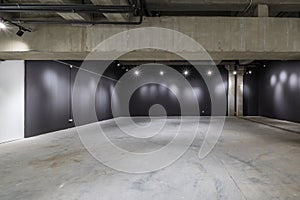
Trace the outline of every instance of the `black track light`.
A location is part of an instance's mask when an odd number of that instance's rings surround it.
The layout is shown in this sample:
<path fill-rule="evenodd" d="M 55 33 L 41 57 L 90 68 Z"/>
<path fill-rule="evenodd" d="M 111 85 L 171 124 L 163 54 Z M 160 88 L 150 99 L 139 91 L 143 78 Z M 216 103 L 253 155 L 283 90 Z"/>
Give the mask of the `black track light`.
<path fill-rule="evenodd" d="M 17 36 L 22 37 L 24 33 L 24 32 L 21 28 L 17 31 L 16 35 L 19 35 Z"/>

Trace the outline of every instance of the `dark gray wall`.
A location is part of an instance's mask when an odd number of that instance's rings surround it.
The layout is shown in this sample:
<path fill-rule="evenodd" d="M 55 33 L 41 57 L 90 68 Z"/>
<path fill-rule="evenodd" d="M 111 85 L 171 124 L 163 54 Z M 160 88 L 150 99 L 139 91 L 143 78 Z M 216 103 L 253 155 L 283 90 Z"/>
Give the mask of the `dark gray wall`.
<path fill-rule="evenodd" d="M 300 122 L 300 61 L 272 61 L 267 64 L 267 67 L 258 67 L 256 71 L 253 75 L 246 75 L 244 81 L 244 90 L 245 88 L 244 97 L 244 109 L 246 115 L 259 115 L 268 117 L 273 118 L 280 119 L 297 122 Z"/>
<path fill-rule="evenodd" d="M 70 113 L 70 69 L 68 66 L 51 61 L 26 61 L 25 75 L 25 137 L 30 137 L 44 133 L 72 127 L 72 125 L 68 121 Z"/>
<path fill-rule="evenodd" d="M 156 104 L 162 105 L 165 109 L 168 116 L 180 116 L 181 114 L 179 101 L 178 100 L 171 90 L 161 85 L 155 84 L 148 84 L 141 87 L 134 92 L 130 100 L 129 109 L 131 116 L 148 116 L 150 107 Z M 197 70 L 190 66 L 188 69 L 191 72 L 187 79 L 192 87 L 196 91 L 198 100 L 199 110 L 202 116 L 211 116 L 211 101 L 209 91 L 207 86 L 204 80 Z M 221 75 L 223 82 L 220 84 L 224 84 L 226 93 L 227 89 L 228 75 L 227 70 L 221 65 L 218 69 Z M 180 66 L 170 66 L 181 73 L 185 70 Z M 216 85 L 211 86 L 214 88 L 214 92 L 219 92 L 216 89 L 220 83 L 216 82 L 212 82 Z M 188 98 L 187 96 L 183 98 Z"/>
<path fill-rule="evenodd" d="M 259 114 L 263 116 L 292 121 L 296 122 L 300 122 L 300 61 L 275 61 L 274 62 L 270 62 L 266 68 L 261 68 L 259 74 L 259 88 L 260 88 L 258 97 L 259 105 Z"/>
<path fill-rule="evenodd" d="M 72 118 L 71 97 L 71 89 L 73 89 L 75 79 L 78 69 L 73 67 L 72 69 L 67 65 L 59 63 L 55 61 L 26 61 L 25 90 L 25 138 L 63 129 L 69 128 L 74 126 L 74 124 L 69 122 L 69 118 Z M 101 78 L 100 79 L 97 89 L 95 103 L 97 118 L 99 120 L 108 119 L 112 117 L 110 109 L 110 92 L 111 88 L 115 83 L 109 79 Z M 84 97 L 89 97 L 92 90 L 90 85 L 83 85 L 80 89 Z M 94 68 L 105 67 L 107 63 L 97 62 L 91 63 L 96 67 Z M 86 105 L 84 101 L 83 103 L 79 105 L 80 109 L 85 110 Z M 74 65 L 80 66 L 81 62 L 74 61 L 69 62 Z M 89 74 L 89 78 L 93 79 L 94 75 Z M 88 121 L 85 123 L 90 123 L 95 121 Z M 110 73 L 108 69 L 108 76 Z"/>
<path fill-rule="evenodd" d="M 243 83 L 244 89 L 243 88 L 244 93 L 243 108 L 243 112 L 245 116 L 255 116 L 259 115 L 258 108 L 258 102 L 259 86 L 258 81 L 259 81 L 258 77 L 259 73 L 257 69 L 255 69 L 251 68 L 252 74 L 245 74 L 244 77 L 244 85 Z"/>
<path fill-rule="evenodd" d="M 55 61 L 26 61 L 26 65 L 25 118 L 25 137 L 29 137 L 63 129 L 73 127 L 74 123 L 69 123 L 69 119 L 73 117 L 71 104 L 74 103 L 70 95 L 74 95 L 74 81 L 78 72 L 78 68 L 71 68 L 67 65 L 59 63 Z M 113 118 L 111 107 L 111 93 L 116 82 L 106 78 L 101 77 L 98 84 L 98 77 L 93 74 L 86 73 L 85 75 L 88 81 L 78 85 L 78 98 L 81 99 L 76 108 L 83 114 L 83 120 L 79 122 L 79 125 L 95 122 L 95 120 L 101 120 Z M 151 106 L 155 104 L 160 104 L 164 106 L 168 115 L 180 115 L 180 107 L 178 101 L 172 92 L 167 88 L 160 90 L 162 86 L 154 84 L 143 86 L 155 89 L 155 94 L 143 96 L 140 95 L 142 88 L 138 89 L 131 98 L 129 107 L 131 116 L 147 116 Z M 211 106 L 210 97 L 207 87 L 202 77 L 194 69 L 190 68 L 191 75 L 186 78 L 190 81 L 191 86 L 201 90 L 198 100 L 200 110 L 203 111 L 202 115 L 210 115 L 211 111 L 210 104 Z M 104 76 L 118 80 L 125 72 L 126 68 L 134 68 L 134 66 L 121 67 L 117 67 L 115 61 L 104 71 Z M 92 71 L 97 72 L 99 69 L 108 65 L 109 61 L 90 61 L 86 64 L 91 66 Z M 227 72 L 223 67 L 219 67 L 223 79 L 223 83 L 227 89 Z M 64 61 L 75 66 L 80 66 L 82 62 L 76 61 Z M 95 108 L 92 108 L 86 103 L 95 101 Z M 182 72 L 182 67 L 172 66 L 175 69 Z M 96 96 L 92 94 L 96 83 Z M 96 119 L 93 116 L 94 109 L 96 112 Z"/>

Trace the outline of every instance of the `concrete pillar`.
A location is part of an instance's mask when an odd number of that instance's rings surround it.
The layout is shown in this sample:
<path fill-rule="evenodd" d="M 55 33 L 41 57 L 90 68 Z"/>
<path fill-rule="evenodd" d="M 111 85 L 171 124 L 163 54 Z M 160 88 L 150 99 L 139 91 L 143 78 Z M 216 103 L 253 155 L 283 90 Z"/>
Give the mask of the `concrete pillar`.
<path fill-rule="evenodd" d="M 228 71 L 228 116 L 235 116 L 235 77 L 234 73 L 235 69 L 234 70 L 234 65 L 229 65 L 226 67 Z"/>
<path fill-rule="evenodd" d="M 269 17 L 269 9 L 268 5 L 264 4 L 258 4 L 255 10 L 254 15 L 257 17 Z"/>
<path fill-rule="evenodd" d="M 244 71 L 244 67 L 242 66 L 238 66 L 237 70 L 236 79 L 236 111 L 236 116 L 243 116 L 243 85 Z"/>

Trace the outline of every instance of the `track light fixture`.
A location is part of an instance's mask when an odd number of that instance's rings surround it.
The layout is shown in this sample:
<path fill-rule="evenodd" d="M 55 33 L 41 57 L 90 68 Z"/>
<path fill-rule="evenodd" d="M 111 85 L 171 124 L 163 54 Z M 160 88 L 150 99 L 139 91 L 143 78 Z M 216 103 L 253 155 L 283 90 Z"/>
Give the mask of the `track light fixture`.
<path fill-rule="evenodd" d="M 20 37 L 22 37 L 24 33 L 24 32 L 20 27 L 16 34 L 17 35 Z"/>
<path fill-rule="evenodd" d="M 16 27 L 19 28 L 19 29 L 16 34 L 17 35 L 20 37 L 26 32 L 31 32 L 33 31 L 29 28 L 26 28 L 9 20 L 4 18 L 0 17 L 0 29 L 6 29 L 7 25 L 11 25 Z"/>

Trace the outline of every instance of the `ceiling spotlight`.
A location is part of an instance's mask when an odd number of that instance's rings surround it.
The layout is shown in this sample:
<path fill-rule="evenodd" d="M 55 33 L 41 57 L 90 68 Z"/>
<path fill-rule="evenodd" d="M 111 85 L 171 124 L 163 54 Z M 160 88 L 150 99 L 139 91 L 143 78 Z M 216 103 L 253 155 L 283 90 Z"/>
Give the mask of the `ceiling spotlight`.
<path fill-rule="evenodd" d="M 252 72 L 253 71 L 249 70 L 249 74 L 252 74 Z"/>
<path fill-rule="evenodd" d="M 137 70 L 135 70 L 134 74 L 137 76 L 141 73 Z"/>
<path fill-rule="evenodd" d="M 184 73 L 185 76 L 189 75 L 189 71 L 187 70 L 185 70 Z"/>
<path fill-rule="evenodd" d="M 236 75 L 237 73 L 237 71 L 233 71 L 233 75 Z"/>
<path fill-rule="evenodd" d="M 6 29 L 7 26 L 6 26 L 5 22 L 1 21 L 0 22 L 0 29 Z"/>
<path fill-rule="evenodd" d="M 212 75 L 212 71 L 210 70 L 206 73 L 210 76 Z"/>
<path fill-rule="evenodd" d="M 17 31 L 16 35 L 19 35 L 17 36 L 22 37 L 24 33 L 24 32 L 21 28 Z"/>
<path fill-rule="evenodd" d="M 119 63 L 116 65 L 119 67 L 122 65 Z"/>
<path fill-rule="evenodd" d="M 126 73 L 127 72 L 130 70 L 126 69 Z"/>
<path fill-rule="evenodd" d="M 266 64 L 263 64 L 264 69 L 266 66 Z"/>
<path fill-rule="evenodd" d="M 163 71 L 160 71 L 160 74 L 161 76 L 165 74 L 164 73 Z"/>

